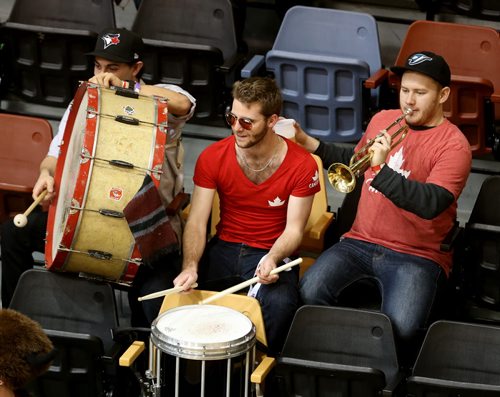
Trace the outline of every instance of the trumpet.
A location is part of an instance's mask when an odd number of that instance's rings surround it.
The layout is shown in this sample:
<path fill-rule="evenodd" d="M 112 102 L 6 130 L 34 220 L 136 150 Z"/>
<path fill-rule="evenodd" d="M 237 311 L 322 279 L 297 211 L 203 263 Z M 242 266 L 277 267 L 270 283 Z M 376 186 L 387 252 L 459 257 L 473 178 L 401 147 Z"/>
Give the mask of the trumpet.
<path fill-rule="evenodd" d="M 375 137 L 371 139 L 351 157 L 350 161 L 348 166 L 341 163 L 334 163 L 330 165 L 327 171 L 328 179 L 333 188 L 342 193 L 349 193 L 353 191 L 356 185 L 356 179 L 368 169 L 373 153 L 369 151 L 370 147 L 374 144 L 375 140 L 390 130 L 397 125 L 400 127 L 391 135 L 391 150 L 402 142 L 406 136 L 409 128 L 407 125 L 400 126 L 401 121 L 408 115 L 412 113 L 413 109 L 406 108 L 401 116 Z M 399 136 L 398 141 L 392 142 L 392 141 Z"/>

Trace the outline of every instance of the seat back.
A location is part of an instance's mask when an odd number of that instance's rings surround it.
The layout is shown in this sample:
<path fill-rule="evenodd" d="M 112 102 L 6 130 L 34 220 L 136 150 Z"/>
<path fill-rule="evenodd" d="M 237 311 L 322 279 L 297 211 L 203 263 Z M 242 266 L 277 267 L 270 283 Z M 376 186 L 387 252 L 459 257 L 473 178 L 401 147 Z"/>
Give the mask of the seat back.
<path fill-rule="evenodd" d="M 243 295 L 229 294 L 214 301 L 212 304 L 228 307 L 232 308 L 242 313 L 248 317 L 256 327 L 256 336 L 257 340 L 267 347 L 267 342 L 262 314 L 259 302 L 255 298 Z M 203 300 L 217 293 L 217 292 L 201 290 L 194 290 L 188 294 L 183 293 L 177 294 L 170 294 L 165 297 L 162 305 L 160 311 L 162 313 L 170 309 L 180 306 L 197 304 Z"/>
<path fill-rule="evenodd" d="M 233 79 L 222 70 L 224 63 L 235 56 L 237 52 L 236 35 L 231 2 L 227 0 L 142 0 L 141 4 L 133 23 L 132 30 L 142 36 L 146 47 L 144 59 L 145 65 L 144 80 L 149 83 L 167 83 L 179 85 L 193 95 L 197 100 L 197 104 L 194 119 L 200 122 L 210 121 L 218 118 L 223 111 L 223 103 L 228 95 Z"/>
<path fill-rule="evenodd" d="M 391 323 L 387 316 L 379 312 L 335 307 L 306 305 L 297 310 L 276 369 L 282 389 L 282 395 L 295 396 L 304 396 L 327 395 L 335 391 L 344 396 L 376 396 L 397 378 L 399 369 Z"/>
<path fill-rule="evenodd" d="M 306 225 L 303 238 L 299 248 L 301 251 L 312 252 L 319 255 L 324 249 L 324 240 L 327 229 L 333 220 L 334 214 L 329 210 L 327 188 L 323 164 L 319 156 L 313 155 L 312 156 L 316 161 L 318 169 L 318 173 L 317 177 L 321 188 L 321 190 L 315 194 L 312 205 L 311 212 Z"/>
<path fill-rule="evenodd" d="M 113 0 L 81 0 L 74 2 L 63 0 L 45 0 L 42 7 L 36 7 L 31 0 L 17 0 L 7 21 L 0 29 L 0 42 L 4 43 L 2 62 L 4 64 L 6 85 L 7 89 L 28 102 L 57 107 L 66 107 L 72 99 L 80 81 L 89 79 L 93 74 L 93 59 L 84 55 L 93 50 L 98 33 L 107 27 L 115 27 L 115 20 Z"/>
<path fill-rule="evenodd" d="M 93 50 L 97 36 L 97 33 L 86 30 L 78 30 L 62 28 L 50 28 L 32 25 L 7 22 L 0 28 L 0 39 L 5 45 L 4 53 L 6 87 L 11 92 L 28 102 L 57 107 L 66 107 L 72 99 L 80 81 L 84 81 L 93 75 L 93 60 L 84 54 Z"/>
<path fill-rule="evenodd" d="M 394 65 L 403 66 L 406 60 L 411 53 L 424 50 L 431 51 L 443 56 L 449 64 L 451 71 L 451 94 L 444 107 L 446 117 L 460 128 L 469 140 L 473 154 L 482 154 L 489 151 L 486 147 L 486 142 L 493 133 L 492 128 L 494 118 L 500 121 L 500 103 L 496 104 L 494 110 L 490 102 L 492 94 L 498 95 L 500 91 L 500 75 L 497 68 L 500 63 L 500 37 L 498 32 L 493 28 L 452 23 L 429 21 L 416 21 L 410 25 Z M 389 80 L 392 87 L 396 89 L 400 80 L 391 72 Z"/>
<path fill-rule="evenodd" d="M 111 331 L 118 326 L 118 318 L 116 309 L 115 296 L 112 288 L 109 283 L 94 281 L 67 274 L 51 272 L 44 269 L 32 269 L 23 273 L 19 280 L 9 307 L 22 313 L 39 322 L 44 329 L 92 335 L 100 339 L 107 352 L 113 344 Z"/>
<path fill-rule="evenodd" d="M 28 388 L 34 397 L 48 397 L 52 396 L 65 397 L 96 397 L 105 395 L 103 376 L 103 364 L 101 360 L 103 353 L 102 341 L 97 337 L 85 334 L 51 330 L 45 330 L 57 350 L 57 354 L 48 371 L 31 383 Z"/>
<path fill-rule="evenodd" d="M 500 362 L 498 358 L 500 351 L 500 328 L 483 325 L 447 321 L 441 320 L 431 325 L 427 333 L 413 369 L 412 374 L 408 379 L 408 390 L 411 395 L 416 397 L 431 396 L 435 397 L 444 396 L 461 396 L 465 397 L 498 395 L 500 388 Z"/>
<path fill-rule="evenodd" d="M 466 308 L 466 317 L 472 319 L 500 323 L 500 215 L 496 207 L 500 193 L 500 176 L 490 176 L 484 180 L 471 213 L 470 217 L 464 228 L 464 276 L 465 284 L 464 289 L 467 300 L 472 300 Z"/>
<path fill-rule="evenodd" d="M 31 193 L 38 176 L 40 163 L 47 154 L 52 138 L 52 128 L 49 122 L 42 118 L 0 113 L 0 224 L 16 214 L 24 212 L 32 202 Z"/>
<path fill-rule="evenodd" d="M 56 28 L 77 29 L 90 30 L 98 33 L 103 29 L 115 26 L 115 17 L 113 0 L 81 0 L 70 2 L 63 0 L 44 0 L 43 6 L 35 7 L 32 1 L 28 0 L 16 0 L 14 4 L 8 19 L 11 22 L 30 25 L 45 26 Z"/>
<path fill-rule="evenodd" d="M 500 2 L 493 0 L 444 0 L 444 4 L 448 6 L 452 10 L 457 13 L 468 16 L 472 18 L 487 20 L 498 21 L 500 18 Z"/>
<path fill-rule="evenodd" d="M 281 88 L 284 100 L 283 113 L 285 117 L 296 119 L 309 134 L 327 141 L 356 141 L 362 136 L 364 114 L 363 81 L 381 68 L 381 60 L 377 26 L 375 20 L 370 14 L 330 9 L 300 6 L 296 6 L 289 9 L 285 15 L 272 49 L 266 54 L 266 68 L 274 74 L 277 83 Z M 377 91 L 373 91 L 371 101 L 376 102 Z"/>

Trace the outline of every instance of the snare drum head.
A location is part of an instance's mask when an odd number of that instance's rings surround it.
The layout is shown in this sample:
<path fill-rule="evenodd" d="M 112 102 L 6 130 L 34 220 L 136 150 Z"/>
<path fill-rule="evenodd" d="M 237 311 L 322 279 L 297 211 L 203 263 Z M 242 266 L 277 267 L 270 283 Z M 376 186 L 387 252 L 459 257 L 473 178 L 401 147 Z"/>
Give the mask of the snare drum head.
<path fill-rule="evenodd" d="M 241 313 L 228 307 L 213 305 L 188 305 L 172 309 L 160 315 L 152 324 L 152 341 L 160 350 L 178 357 L 205 360 L 223 359 L 239 355 L 249 350 L 255 343 L 255 328 L 250 319 Z"/>

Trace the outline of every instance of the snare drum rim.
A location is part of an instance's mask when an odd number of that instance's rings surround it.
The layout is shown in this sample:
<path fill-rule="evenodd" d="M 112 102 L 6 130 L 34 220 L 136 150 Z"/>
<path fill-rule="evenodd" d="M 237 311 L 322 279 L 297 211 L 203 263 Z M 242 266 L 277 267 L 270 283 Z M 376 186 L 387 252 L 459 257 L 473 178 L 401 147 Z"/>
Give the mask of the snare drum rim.
<path fill-rule="evenodd" d="M 248 317 L 236 310 L 225 306 L 211 305 L 203 305 L 206 307 L 215 307 L 234 312 L 242 316 L 248 321 L 251 326 L 247 334 L 233 341 L 203 344 L 183 341 L 164 334 L 159 330 L 158 325 L 162 318 L 176 311 L 186 310 L 191 307 L 201 308 L 199 305 L 186 305 L 171 309 L 161 314 L 153 321 L 151 329 L 151 340 L 155 346 L 163 352 L 176 357 L 187 359 L 205 361 L 226 359 L 240 356 L 253 348 L 256 342 L 256 330 L 255 326 Z"/>

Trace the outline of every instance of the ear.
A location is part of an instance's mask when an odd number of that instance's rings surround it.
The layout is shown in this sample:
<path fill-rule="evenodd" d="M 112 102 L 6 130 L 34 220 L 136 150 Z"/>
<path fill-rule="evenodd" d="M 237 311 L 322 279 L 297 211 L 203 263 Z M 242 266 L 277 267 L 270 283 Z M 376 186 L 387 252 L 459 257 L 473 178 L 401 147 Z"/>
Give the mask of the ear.
<path fill-rule="evenodd" d="M 141 61 L 139 61 L 135 63 L 132 68 L 132 73 L 134 77 L 135 78 L 143 67 L 144 65 L 145 64 Z"/>
<path fill-rule="evenodd" d="M 439 95 L 439 103 L 442 104 L 446 102 L 446 101 L 449 97 L 451 91 L 450 87 L 443 87 L 440 92 Z"/>
<path fill-rule="evenodd" d="M 276 124 L 279 119 L 279 116 L 276 114 L 274 114 L 270 116 L 268 120 L 268 126 L 271 128 L 273 128 L 275 124 Z"/>

